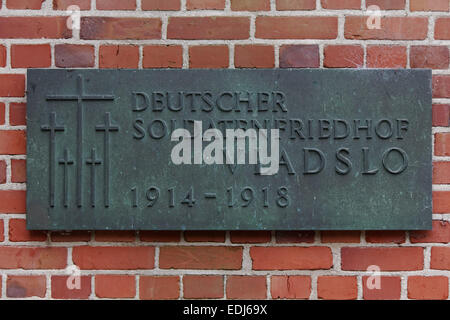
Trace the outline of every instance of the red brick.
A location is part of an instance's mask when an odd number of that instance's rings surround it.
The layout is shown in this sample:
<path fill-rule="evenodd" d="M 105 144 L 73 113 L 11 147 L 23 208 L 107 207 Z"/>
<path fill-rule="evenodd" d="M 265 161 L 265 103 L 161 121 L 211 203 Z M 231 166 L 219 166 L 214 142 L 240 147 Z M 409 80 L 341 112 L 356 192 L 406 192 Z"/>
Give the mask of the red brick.
<path fill-rule="evenodd" d="M 1 218 L 0 220 L 0 242 L 3 242 L 4 240 L 4 222 Z"/>
<path fill-rule="evenodd" d="M 193 46 L 189 48 L 189 68 L 227 68 L 229 64 L 229 51 L 228 46 L 224 45 L 215 45 L 211 46 Z"/>
<path fill-rule="evenodd" d="M 102 298 L 131 298 L 135 297 L 136 293 L 136 284 L 135 277 L 131 275 L 95 275 L 95 293 L 97 297 Z"/>
<path fill-rule="evenodd" d="M 128 18 L 106 17 L 82 17 L 81 22 L 80 39 L 92 40 L 113 39 L 121 40 L 132 39 L 136 40 L 155 39 L 161 39 L 161 20 L 158 18 Z"/>
<path fill-rule="evenodd" d="M 54 242 L 86 242 L 90 241 L 91 237 L 91 235 L 90 231 L 71 231 L 69 232 L 52 232 L 50 236 L 51 236 L 51 241 Z"/>
<path fill-rule="evenodd" d="M 432 222 L 433 228 L 432 230 L 419 230 L 410 232 L 410 239 L 411 243 L 450 243 L 450 223 L 445 221 L 439 221 L 435 220 Z"/>
<path fill-rule="evenodd" d="M 100 246 L 95 247 L 87 246 L 79 246 L 73 248 L 73 262 L 81 269 L 103 269 L 122 270 L 145 269 L 154 269 L 154 247 L 143 246 L 139 247 L 122 247 Z"/>
<path fill-rule="evenodd" d="M 348 231 L 335 230 L 331 231 L 321 231 L 321 242 L 324 243 L 359 243 L 360 241 L 360 231 Z"/>
<path fill-rule="evenodd" d="M 45 296 L 46 288 L 46 280 L 45 276 L 26 276 L 8 275 L 6 282 L 7 287 L 6 290 L 6 296 L 12 298 L 19 298 L 38 297 L 42 298 Z"/>
<path fill-rule="evenodd" d="M 134 242 L 136 237 L 136 235 L 135 231 L 129 230 L 119 230 L 115 231 L 111 230 L 98 230 L 100 231 L 95 231 L 95 241 L 102 242 Z"/>
<path fill-rule="evenodd" d="M 7 39 L 36 39 L 45 38 L 49 39 L 68 38 L 72 38 L 72 31 L 68 29 L 66 23 L 67 17 L 53 16 L 55 17 L 0 17 L 0 38 Z"/>
<path fill-rule="evenodd" d="M 183 64 L 183 50 L 181 46 L 175 45 L 150 45 L 148 46 L 144 46 L 143 51 L 143 68 L 181 68 Z"/>
<path fill-rule="evenodd" d="M 319 276 L 317 282 L 317 295 L 319 299 L 336 300 L 349 300 L 357 298 L 357 278 L 352 276 Z"/>
<path fill-rule="evenodd" d="M 327 9 L 355 9 L 360 10 L 361 8 L 361 0 L 321 0 L 321 2 L 322 8 Z"/>
<path fill-rule="evenodd" d="M 26 125 L 26 103 L 21 103 L 11 102 L 10 105 L 10 125 L 15 126 Z"/>
<path fill-rule="evenodd" d="M 25 74 L 0 74 L 0 97 L 25 97 Z"/>
<path fill-rule="evenodd" d="M 449 11 L 449 1 L 447 0 L 410 0 L 410 10 L 413 11 Z"/>
<path fill-rule="evenodd" d="M 55 47 L 55 63 L 56 67 L 69 68 L 79 68 L 94 67 L 95 59 L 95 51 L 94 46 L 90 45 L 61 44 L 57 44 Z"/>
<path fill-rule="evenodd" d="M 316 0 L 276 0 L 276 10 L 312 10 L 316 9 Z"/>
<path fill-rule="evenodd" d="M 362 47 L 358 45 L 327 45 L 324 50 L 324 67 L 333 68 L 361 68 L 364 64 L 364 51 Z"/>
<path fill-rule="evenodd" d="M 250 30 L 250 21 L 248 17 L 170 17 L 168 22 L 167 37 L 169 39 L 181 39 L 192 40 L 199 39 L 203 40 L 222 39 L 226 40 L 241 39 L 248 39 Z"/>
<path fill-rule="evenodd" d="M 225 6 L 225 0 L 187 0 L 186 5 L 187 10 L 223 10 Z"/>
<path fill-rule="evenodd" d="M 179 242 L 180 240 L 181 233 L 178 231 L 140 231 L 140 240 L 146 242 Z"/>
<path fill-rule="evenodd" d="M 142 10 L 156 10 L 165 11 L 176 10 L 180 10 L 181 7 L 180 0 L 142 0 Z"/>
<path fill-rule="evenodd" d="M 184 233 L 184 237 L 187 242 L 224 242 L 225 240 L 225 232 L 223 231 L 185 231 Z"/>
<path fill-rule="evenodd" d="M 235 45 L 235 52 L 234 63 L 236 68 L 273 68 L 275 64 L 274 59 L 274 50 L 273 46 L 263 45 Z"/>
<path fill-rule="evenodd" d="M 321 247 L 317 246 L 313 247 L 281 247 L 250 247 L 250 255 L 253 262 L 253 270 L 298 270 L 307 269 L 311 270 L 322 269 L 328 269 L 332 267 L 333 263 L 333 259 L 331 249 L 328 247 Z"/>
<path fill-rule="evenodd" d="M 26 213 L 26 191 L 22 190 L 0 190 L 0 213 Z"/>
<path fill-rule="evenodd" d="M 53 9 L 56 10 L 67 10 L 68 7 L 72 5 L 77 5 L 80 9 L 81 10 L 90 10 L 91 4 L 91 0 L 53 0 Z"/>
<path fill-rule="evenodd" d="M 368 29 L 367 24 L 367 16 L 346 16 L 345 23 L 345 29 L 344 33 L 346 39 L 381 40 L 423 40 L 427 37 L 428 25 L 428 18 L 424 17 L 381 17 L 381 29 Z"/>
<path fill-rule="evenodd" d="M 6 65 L 6 47 L 2 45 L 0 45 L 0 67 L 5 67 Z"/>
<path fill-rule="evenodd" d="M 433 213 L 450 213 L 450 191 L 433 191 L 432 201 L 433 209 Z"/>
<path fill-rule="evenodd" d="M 25 10 L 29 9 L 34 10 L 40 10 L 42 7 L 42 3 L 46 0 L 7 0 L 6 5 L 7 9 L 20 9 Z"/>
<path fill-rule="evenodd" d="M 282 17 L 260 16 L 256 18 L 256 38 L 273 39 L 335 39 L 337 36 L 338 21 L 337 17 Z"/>
<path fill-rule="evenodd" d="M 96 9 L 99 10 L 135 10 L 136 8 L 136 0 L 97 0 L 96 3 Z"/>
<path fill-rule="evenodd" d="M 345 247 L 341 249 L 341 266 L 342 270 L 358 270 L 365 271 L 370 265 L 377 265 L 383 271 L 398 271 L 423 270 L 423 248 L 419 247 Z"/>
<path fill-rule="evenodd" d="M 230 241 L 233 243 L 266 243 L 270 241 L 271 239 L 271 232 L 269 231 L 231 231 L 230 234 Z"/>
<path fill-rule="evenodd" d="M 450 156 L 450 133 L 436 133 L 435 135 L 434 154 L 438 156 Z"/>
<path fill-rule="evenodd" d="M 67 281 L 70 276 L 51 276 L 51 297 L 54 299 L 88 299 L 91 293 L 91 276 L 80 276 L 80 287 L 78 290 L 77 288 L 69 289 L 67 285 Z"/>
<path fill-rule="evenodd" d="M 433 82 L 433 98 L 450 98 L 450 76 L 448 75 L 433 75 L 432 84 Z"/>
<path fill-rule="evenodd" d="M 436 300 L 448 299 L 448 278 L 444 276 L 408 276 L 408 298 L 412 299 L 427 300 L 429 299 Z"/>
<path fill-rule="evenodd" d="M 48 238 L 46 232 L 42 231 L 35 231 L 37 230 L 31 231 L 26 229 L 26 219 L 9 219 L 9 240 L 13 242 L 44 241 Z"/>
<path fill-rule="evenodd" d="M 26 182 L 26 160 L 15 159 L 11 159 L 11 169 L 12 173 L 11 182 L 18 183 L 22 183 Z"/>
<path fill-rule="evenodd" d="M 0 160 L 0 184 L 2 184 L 6 183 L 6 162 L 4 160 Z"/>
<path fill-rule="evenodd" d="M 5 123 L 5 103 L 1 102 L 0 103 L 0 125 L 6 124 Z"/>
<path fill-rule="evenodd" d="M 410 53 L 410 62 L 411 68 L 420 68 L 443 69 L 447 69 L 449 66 L 449 51 L 448 47 L 444 46 L 411 46 Z"/>
<path fill-rule="evenodd" d="M 398 46 L 368 46 L 367 51 L 367 60 L 366 64 L 368 68 L 405 68 L 406 66 L 407 58 L 406 47 Z"/>
<path fill-rule="evenodd" d="M 4 247 L 0 247 L 0 269 L 64 269 L 67 264 L 67 249 L 60 247 Z"/>
<path fill-rule="evenodd" d="M 406 236 L 405 235 L 405 231 L 379 230 L 375 230 L 377 231 L 366 231 L 365 236 L 366 242 L 371 243 L 398 243 L 396 244 L 404 243 L 405 241 Z"/>
<path fill-rule="evenodd" d="M 270 9 L 270 1 L 268 0 L 231 0 L 231 10 L 236 11 L 269 11 Z"/>
<path fill-rule="evenodd" d="M 266 283 L 266 276 L 227 276 L 226 287 L 226 291 L 227 299 L 266 299 L 267 294 Z"/>
<path fill-rule="evenodd" d="M 449 184 L 450 182 L 450 162 L 433 162 L 433 184 Z"/>
<path fill-rule="evenodd" d="M 377 5 L 382 10 L 404 10 L 405 8 L 406 0 L 366 0 L 366 6 L 367 8 L 372 5 Z"/>
<path fill-rule="evenodd" d="M 277 244 L 278 243 L 314 243 L 315 233 L 314 231 L 276 231 L 275 235 Z"/>
<path fill-rule="evenodd" d="M 99 54 L 99 68 L 111 68 L 115 69 L 120 68 L 138 68 L 139 60 L 139 50 L 138 46 L 118 45 L 105 45 L 100 47 Z"/>
<path fill-rule="evenodd" d="M 280 68 L 318 68 L 320 63 L 319 58 L 319 49 L 318 45 L 284 45 L 280 47 L 279 54 L 279 62 Z"/>
<path fill-rule="evenodd" d="M 437 40 L 450 40 L 450 18 L 446 17 L 441 17 L 443 18 L 437 18 L 435 22 L 434 38 Z"/>
<path fill-rule="evenodd" d="M 224 293 L 224 280 L 223 276 L 215 275 L 184 275 L 183 278 L 183 290 L 184 292 L 183 297 L 186 299 L 201 299 L 210 298 L 215 299 L 222 298 Z"/>
<path fill-rule="evenodd" d="M 17 298 L 38 297 L 42 298 L 45 297 L 46 291 L 46 278 L 44 275 L 34 276 L 28 276 L 8 275 L 6 283 L 6 296 L 12 298 Z"/>
<path fill-rule="evenodd" d="M 444 270 L 450 270 L 450 247 L 446 246 L 447 247 L 432 247 L 431 252 L 431 256 L 430 267 L 431 269 Z"/>
<path fill-rule="evenodd" d="M 2 102 L 0 102 L 0 125 L 6 124 L 5 123 L 5 104 Z"/>
<path fill-rule="evenodd" d="M 171 299 L 175 299 L 179 298 L 179 276 L 140 276 L 139 285 L 140 299 L 153 300 Z"/>
<path fill-rule="evenodd" d="M 449 126 L 450 124 L 450 105 L 438 104 L 433 104 L 432 109 L 432 125 L 435 126 Z"/>
<path fill-rule="evenodd" d="M 396 300 L 400 299 L 401 291 L 401 277 L 394 277 L 380 276 L 380 289 L 374 288 L 368 288 L 367 283 L 368 279 L 370 284 L 372 281 L 366 276 L 362 277 L 363 287 L 363 298 L 367 300 Z"/>
<path fill-rule="evenodd" d="M 271 297 L 274 299 L 307 299 L 310 297 L 311 289 L 311 278 L 308 276 L 284 276 L 271 276 Z"/>
<path fill-rule="evenodd" d="M 243 251 L 242 247 L 206 246 L 169 246 L 169 247 L 160 247 L 159 267 L 162 269 L 168 269 L 172 268 L 177 269 L 209 269 L 232 270 L 241 269 L 242 263 L 242 257 Z"/>
<path fill-rule="evenodd" d="M 0 154 L 8 154 L 12 155 L 21 154 L 26 154 L 26 132 L 23 130 L 0 130 Z"/>

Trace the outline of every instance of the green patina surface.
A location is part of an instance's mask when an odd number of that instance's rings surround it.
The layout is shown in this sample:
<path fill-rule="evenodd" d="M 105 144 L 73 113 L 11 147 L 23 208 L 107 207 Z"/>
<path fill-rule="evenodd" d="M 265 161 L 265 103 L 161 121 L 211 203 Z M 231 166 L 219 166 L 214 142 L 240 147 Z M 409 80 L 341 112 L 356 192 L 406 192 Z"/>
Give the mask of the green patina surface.
<path fill-rule="evenodd" d="M 431 74 L 430 70 L 322 70 L 300 69 L 268 70 L 46 70 L 28 70 L 27 99 L 27 225 L 29 229 L 60 230 L 101 229 L 122 230 L 311 230 L 430 229 L 432 208 Z M 171 159 L 171 150 L 179 142 L 170 140 L 172 130 L 185 127 L 192 132 L 192 121 L 202 121 L 203 129 L 218 128 L 225 134 L 224 128 L 279 128 L 281 165 L 276 175 L 259 175 L 257 166 L 248 164 L 232 165 L 183 164 L 175 165 Z"/>

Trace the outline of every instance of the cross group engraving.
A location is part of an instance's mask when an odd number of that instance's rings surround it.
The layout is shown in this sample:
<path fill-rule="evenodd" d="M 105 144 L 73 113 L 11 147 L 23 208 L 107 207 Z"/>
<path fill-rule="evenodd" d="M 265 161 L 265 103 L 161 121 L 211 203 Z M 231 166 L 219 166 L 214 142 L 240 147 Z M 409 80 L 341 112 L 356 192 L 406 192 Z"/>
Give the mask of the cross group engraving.
<path fill-rule="evenodd" d="M 69 181 L 68 170 L 68 166 L 73 164 L 74 163 L 73 159 L 70 158 L 68 149 L 66 147 L 64 150 L 64 154 L 63 158 L 60 158 L 59 163 L 60 164 L 64 166 L 64 173 L 63 177 L 64 181 L 64 186 L 63 190 L 64 194 L 64 206 L 67 207 L 68 205 L 68 197 Z"/>
<path fill-rule="evenodd" d="M 83 75 L 77 75 L 76 94 L 50 94 L 46 95 L 46 101 L 73 101 L 77 102 L 76 147 L 76 155 L 75 160 L 71 159 L 69 149 L 64 149 L 63 157 L 59 159 L 58 163 L 64 167 L 63 184 L 63 190 L 64 196 L 63 203 L 64 207 L 69 207 L 69 166 L 76 163 L 76 205 L 81 208 L 83 204 L 83 165 L 91 165 L 91 205 L 95 206 L 95 166 L 102 164 L 101 159 L 97 159 L 95 147 L 91 148 L 91 158 L 87 159 L 83 161 L 85 122 L 84 124 L 85 103 L 95 101 L 113 101 L 116 96 L 108 94 L 89 94 L 85 92 Z M 55 206 L 55 180 L 56 158 L 56 140 L 55 136 L 56 132 L 65 131 L 65 126 L 56 124 L 56 112 L 51 112 L 49 118 L 49 124 L 40 126 L 42 131 L 49 131 L 49 149 L 50 156 L 49 167 L 50 175 L 49 186 L 50 194 L 49 198 L 51 208 Z M 96 126 L 95 131 L 104 131 L 104 180 L 105 186 L 104 203 L 105 207 L 109 207 L 109 185 L 110 163 L 110 132 L 117 132 L 120 128 L 113 124 L 110 113 L 106 112 L 104 116 L 104 123 Z"/>
<path fill-rule="evenodd" d="M 91 158 L 86 159 L 86 163 L 91 166 L 91 207 L 95 207 L 96 182 L 95 175 L 96 165 L 98 165 L 102 164 L 102 160 L 97 158 L 96 153 L 96 149 L 92 147 L 91 152 Z"/>
<path fill-rule="evenodd" d="M 55 165 L 56 159 L 55 161 L 56 155 L 55 151 L 56 145 L 56 132 L 65 131 L 65 125 L 57 125 L 56 120 L 56 113 L 51 111 L 49 118 L 49 125 L 42 125 L 41 128 L 42 131 L 49 131 L 50 135 L 49 136 L 49 152 L 50 156 L 49 167 L 49 176 L 50 178 L 49 183 L 50 189 L 49 187 L 50 193 L 50 206 L 52 207 L 54 206 L 55 180 Z"/>
<path fill-rule="evenodd" d="M 111 122 L 111 114 L 108 112 L 106 112 L 104 118 L 104 124 L 96 126 L 96 131 L 104 131 L 104 156 L 105 160 L 104 167 L 104 203 L 105 207 L 109 207 L 109 185 L 110 163 L 110 137 L 109 132 L 115 132 L 119 130 L 119 126 L 113 125 Z"/>

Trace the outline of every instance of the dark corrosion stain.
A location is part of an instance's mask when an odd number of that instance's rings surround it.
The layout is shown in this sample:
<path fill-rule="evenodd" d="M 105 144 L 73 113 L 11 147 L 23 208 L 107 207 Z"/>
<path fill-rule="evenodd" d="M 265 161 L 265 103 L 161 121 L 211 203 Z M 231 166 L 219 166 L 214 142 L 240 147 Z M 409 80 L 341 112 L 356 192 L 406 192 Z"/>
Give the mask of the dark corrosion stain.
<path fill-rule="evenodd" d="M 8 282 L 7 293 L 7 297 L 18 298 L 26 297 L 27 292 L 26 288 L 22 287 L 18 282 L 14 281 L 13 281 L 9 283 Z"/>

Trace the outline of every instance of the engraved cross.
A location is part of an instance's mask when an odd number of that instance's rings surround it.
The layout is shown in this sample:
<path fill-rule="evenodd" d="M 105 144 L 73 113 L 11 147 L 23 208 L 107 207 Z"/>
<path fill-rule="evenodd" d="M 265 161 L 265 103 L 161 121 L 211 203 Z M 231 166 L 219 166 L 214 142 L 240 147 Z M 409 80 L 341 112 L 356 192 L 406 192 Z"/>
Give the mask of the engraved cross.
<path fill-rule="evenodd" d="M 91 158 L 86 159 L 86 163 L 91 166 L 91 206 L 95 208 L 95 202 L 96 184 L 95 173 L 96 165 L 100 165 L 102 163 L 101 159 L 97 159 L 96 156 L 96 152 L 95 148 L 91 148 Z"/>
<path fill-rule="evenodd" d="M 50 206 L 54 208 L 55 180 L 55 166 L 56 158 L 55 160 L 56 136 L 56 132 L 65 130 L 65 125 L 58 125 L 56 122 L 56 112 L 51 112 L 49 116 L 49 125 L 42 125 L 41 128 L 42 131 L 49 131 L 50 135 L 49 136 L 50 144 L 49 142 L 50 156 L 49 162 L 50 180 L 49 182 L 50 186 Z"/>
<path fill-rule="evenodd" d="M 70 158 L 68 149 L 66 147 L 64 150 L 64 157 L 59 159 L 59 164 L 63 165 L 64 167 L 64 206 L 67 207 L 68 205 L 68 193 L 69 181 L 68 170 L 68 166 L 73 164 L 74 163 L 73 159 Z"/>
<path fill-rule="evenodd" d="M 77 94 L 69 95 L 47 95 L 46 99 L 56 101 L 77 101 L 77 153 L 76 157 L 77 161 L 77 178 L 76 182 L 77 198 L 77 204 L 80 208 L 82 205 L 82 187 L 83 147 L 83 133 L 84 111 L 84 107 L 83 102 L 88 101 L 110 100 L 114 100 L 115 96 L 113 95 L 96 95 L 86 94 L 84 91 L 84 80 L 81 74 L 77 78 Z"/>
<path fill-rule="evenodd" d="M 109 207 L 109 185 L 110 163 L 110 132 L 119 131 L 119 126 L 111 124 L 111 115 L 109 112 L 105 112 L 104 124 L 96 126 L 96 131 L 104 131 L 104 162 L 105 160 L 104 167 L 104 203 L 105 207 Z"/>

